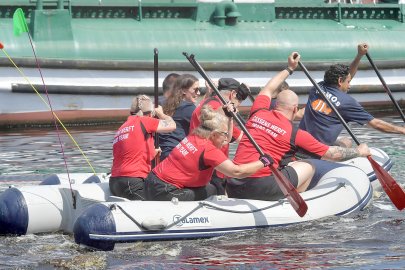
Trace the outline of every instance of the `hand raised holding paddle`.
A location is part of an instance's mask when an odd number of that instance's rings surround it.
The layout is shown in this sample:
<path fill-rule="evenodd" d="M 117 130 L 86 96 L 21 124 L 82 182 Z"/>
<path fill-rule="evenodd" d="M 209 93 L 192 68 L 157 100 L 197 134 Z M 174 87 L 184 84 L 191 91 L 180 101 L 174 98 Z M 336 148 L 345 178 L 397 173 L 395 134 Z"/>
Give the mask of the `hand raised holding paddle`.
<path fill-rule="evenodd" d="M 387 172 L 369 155 L 367 158 L 371 164 L 383 188 L 388 196 L 396 207 L 400 210 L 405 209 L 405 193 L 401 186 L 397 184 L 391 175 Z M 323 99 L 333 111 L 347 131 L 356 143 L 358 146 L 360 143 L 336 108 L 330 100 L 328 99 L 323 91 L 313 78 L 310 75 L 308 71 L 303 64 L 299 61 L 299 65 L 316 89 Z"/>
<path fill-rule="evenodd" d="M 264 153 L 260 147 L 253 138 L 244 125 L 242 120 L 236 112 L 232 111 L 231 114 L 251 143 L 256 149 L 260 156 L 260 160 L 267 166 L 268 165 L 279 187 L 292 206 L 299 216 L 304 216 L 308 209 L 308 206 L 292 184 L 282 173 L 273 166 L 273 159 L 269 156 Z M 189 61 L 204 79 L 208 82 L 210 86 L 215 92 L 223 104 L 226 104 L 226 101 L 210 78 L 207 75 L 203 69 L 195 59 L 193 55 L 189 56 L 185 51 L 183 54 Z"/>

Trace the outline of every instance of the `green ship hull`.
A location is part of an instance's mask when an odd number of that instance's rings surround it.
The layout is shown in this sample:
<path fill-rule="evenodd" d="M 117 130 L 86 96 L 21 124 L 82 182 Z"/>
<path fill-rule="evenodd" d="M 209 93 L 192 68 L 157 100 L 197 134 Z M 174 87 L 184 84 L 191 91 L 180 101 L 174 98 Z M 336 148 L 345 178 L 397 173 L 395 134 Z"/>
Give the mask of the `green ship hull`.
<path fill-rule="evenodd" d="M 159 48 L 161 65 L 171 68 L 181 65 L 188 66 L 182 53 L 184 51 L 194 53 L 200 61 L 207 62 L 208 67 L 214 69 L 222 67 L 247 70 L 270 69 L 276 64 L 284 63 L 287 55 L 292 51 L 299 51 L 306 62 L 325 64 L 351 61 L 358 42 L 369 42 L 374 59 L 385 66 L 398 66 L 399 61 L 405 61 L 405 43 L 404 4 L 355 5 L 351 4 L 326 4 L 319 0 L 279 1 L 233 1 L 200 1 L 192 0 L 128 1 L 120 0 L 98 1 L 83 0 L 71 1 L 67 4 L 63 1 L 43 1 L 42 6 L 28 1 L 2 1 L 0 8 L 1 41 L 10 55 L 23 63 L 33 63 L 33 54 L 29 40 L 26 35 L 14 37 L 12 14 L 20 6 L 25 12 L 37 55 L 45 66 L 69 66 L 83 68 L 129 69 L 150 67 L 153 59 L 153 48 Z M 1 57 L 2 64 L 7 66 L 7 59 Z"/>
<path fill-rule="evenodd" d="M 45 90 L 39 77 L 34 51 L 48 88 L 52 94 L 70 95 L 113 95 L 119 100 L 109 107 L 74 104 L 57 106 L 57 110 L 112 109 L 123 109 L 128 107 L 130 97 L 138 93 L 151 94 L 153 89 L 153 51 L 156 47 L 159 52 L 159 83 L 170 72 L 186 72 L 197 74 L 182 52 L 193 54 L 213 79 L 231 76 L 248 83 L 255 92 L 277 71 L 285 67 L 287 57 L 293 50 L 301 53 L 301 60 L 317 80 L 321 80 L 327 66 L 334 63 L 349 64 L 357 52 L 357 43 L 366 42 L 370 45 L 370 53 L 374 61 L 399 99 L 403 98 L 405 55 L 405 1 L 393 4 L 331 4 L 318 0 L 261 0 L 253 1 L 239 0 L 229 1 L 165 0 L 131 1 L 127 0 L 35 1 L 22 0 L 6 1 L 0 2 L 0 41 L 4 46 L 0 61 L 1 76 L 0 93 L 8 90 L 6 98 L 13 93 L 33 93 L 32 84 L 41 92 Z M 361 102 L 381 102 L 388 99 L 382 97 L 383 89 L 367 60 L 363 59 L 353 84 L 353 92 L 363 96 L 363 92 L 380 93 Z M 28 25 L 30 36 L 24 33 L 19 37 L 13 34 L 13 13 L 18 7 L 23 9 Z M 311 84 L 302 73 L 297 72 L 289 80 L 290 85 L 302 96 L 301 101 L 305 102 L 305 96 Z M 1 115 L 21 111 L 16 108 L 8 108 L 5 103 Z M 26 72 L 28 80 L 18 73 L 12 61 Z"/>

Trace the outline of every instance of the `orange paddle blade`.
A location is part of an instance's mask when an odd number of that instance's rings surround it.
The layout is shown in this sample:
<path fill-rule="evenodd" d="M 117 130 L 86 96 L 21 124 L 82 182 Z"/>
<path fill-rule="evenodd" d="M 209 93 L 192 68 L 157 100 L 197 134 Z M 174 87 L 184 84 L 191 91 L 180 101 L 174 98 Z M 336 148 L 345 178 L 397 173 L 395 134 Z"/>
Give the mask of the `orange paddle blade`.
<path fill-rule="evenodd" d="M 270 168 L 278 184 L 284 195 L 288 200 L 299 216 L 302 217 L 307 213 L 308 207 L 306 203 L 288 179 L 279 171 L 272 166 L 270 166 Z"/>
<path fill-rule="evenodd" d="M 397 208 L 397 209 L 401 210 L 405 208 L 405 193 L 401 186 L 396 182 L 390 174 L 386 171 L 370 156 L 367 157 L 371 164 L 384 190 L 393 203 Z"/>

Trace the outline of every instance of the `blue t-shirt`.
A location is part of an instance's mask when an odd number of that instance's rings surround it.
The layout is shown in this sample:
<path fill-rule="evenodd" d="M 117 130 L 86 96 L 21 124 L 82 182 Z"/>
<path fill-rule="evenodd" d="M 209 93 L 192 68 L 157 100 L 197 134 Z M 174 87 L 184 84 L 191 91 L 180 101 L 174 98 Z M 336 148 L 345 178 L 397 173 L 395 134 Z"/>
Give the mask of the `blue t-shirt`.
<path fill-rule="evenodd" d="M 310 92 L 307 104 L 306 104 L 304 116 L 300 123 L 299 128 L 307 131 L 320 141 L 329 145 L 333 145 L 343 128 L 344 127 L 337 116 L 318 93 L 315 87 L 313 87 Z M 337 87 L 327 86 L 322 82 L 318 84 L 324 92 L 326 97 L 330 100 L 342 117 L 347 122 L 355 122 L 362 125 L 366 124 L 374 118 L 353 98 L 348 94 L 341 91 Z"/>
<path fill-rule="evenodd" d="M 176 124 L 176 129 L 169 133 L 159 133 L 159 145 L 162 151 L 160 158 L 161 161 L 167 157 L 172 150 L 180 141 L 186 137 L 189 133 L 190 122 L 192 114 L 196 107 L 193 102 L 186 101 L 182 101 L 174 113 L 172 117 Z"/>

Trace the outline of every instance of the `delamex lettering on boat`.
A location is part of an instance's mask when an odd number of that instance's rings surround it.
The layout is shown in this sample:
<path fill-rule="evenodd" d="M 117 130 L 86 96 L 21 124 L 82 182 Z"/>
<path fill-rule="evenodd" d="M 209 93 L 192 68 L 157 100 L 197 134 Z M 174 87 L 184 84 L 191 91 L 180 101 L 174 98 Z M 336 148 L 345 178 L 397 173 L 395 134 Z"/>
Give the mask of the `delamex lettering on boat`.
<path fill-rule="evenodd" d="M 194 226 L 211 226 L 211 224 L 210 220 L 208 216 L 190 216 L 179 222 L 176 226 L 178 227 L 182 227 L 187 226 L 187 227 Z M 183 217 L 179 215 L 178 215 L 174 215 L 173 218 L 173 222 L 177 222 Z"/>

